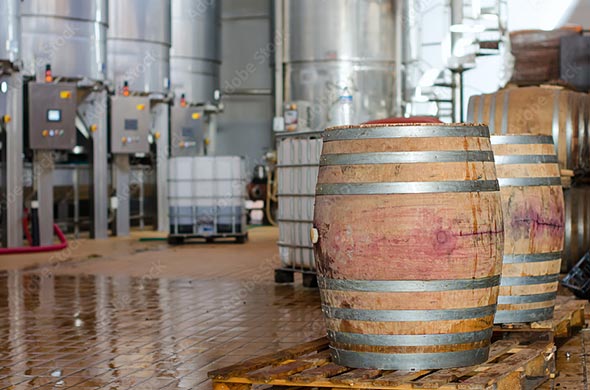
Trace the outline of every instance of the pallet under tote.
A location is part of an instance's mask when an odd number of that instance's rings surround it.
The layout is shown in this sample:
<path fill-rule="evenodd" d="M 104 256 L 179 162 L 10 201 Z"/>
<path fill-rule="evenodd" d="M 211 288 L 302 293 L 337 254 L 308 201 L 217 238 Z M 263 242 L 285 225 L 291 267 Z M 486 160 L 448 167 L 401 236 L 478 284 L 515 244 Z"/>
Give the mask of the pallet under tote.
<path fill-rule="evenodd" d="M 272 386 L 275 390 L 300 388 L 337 389 L 378 389 L 397 390 L 420 389 L 457 390 L 526 390 L 535 388 L 555 374 L 555 348 L 552 342 L 538 341 L 528 345 L 521 344 L 518 340 L 502 340 L 492 343 L 490 357 L 486 363 L 472 367 L 438 370 L 405 371 L 387 370 L 352 369 L 332 363 L 326 337 L 268 355 L 256 358 L 225 368 L 207 373 L 213 384 L 213 390 L 247 390 L 258 385 Z"/>
<path fill-rule="evenodd" d="M 302 277 L 302 286 L 310 288 L 317 288 L 318 286 L 316 270 L 312 270 L 297 268 L 282 267 L 275 269 L 275 283 L 279 284 L 288 283 L 293 283 L 295 278 L 295 273 L 301 273 Z"/>
<path fill-rule="evenodd" d="M 222 239 L 234 238 L 236 243 L 245 243 L 248 239 L 248 233 L 218 233 L 216 234 L 203 235 L 197 234 L 172 234 L 168 236 L 167 240 L 169 245 L 182 245 L 188 240 L 201 239 L 208 243 L 211 243 L 217 240 Z"/>

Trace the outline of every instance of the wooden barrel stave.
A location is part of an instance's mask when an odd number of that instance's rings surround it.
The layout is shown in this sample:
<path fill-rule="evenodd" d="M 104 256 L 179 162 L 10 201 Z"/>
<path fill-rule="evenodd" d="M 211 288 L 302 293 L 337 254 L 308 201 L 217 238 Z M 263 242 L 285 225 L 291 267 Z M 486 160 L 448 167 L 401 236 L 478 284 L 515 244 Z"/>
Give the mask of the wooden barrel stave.
<path fill-rule="evenodd" d="M 334 361 L 351 367 L 393 369 L 447 368 L 475 364 L 486 360 L 497 299 L 503 241 L 502 214 L 491 148 L 485 127 L 459 126 L 366 126 L 331 129 L 326 131 L 316 194 L 314 225 L 320 236 L 315 248 L 318 265 L 318 280 Z"/>
<path fill-rule="evenodd" d="M 563 247 L 564 227 L 564 203 L 559 168 L 551 136 L 537 136 L 514 135 L 510 136 L 492 136 L 492 143 L 496 161 L 498 179 L 501 190 L 505 230 L 504 253 L 501 286 L 495 323 L 535 322 L 552 318 L 555 301 Z M 551 283 L 552 288 L 537 288 Z"/>

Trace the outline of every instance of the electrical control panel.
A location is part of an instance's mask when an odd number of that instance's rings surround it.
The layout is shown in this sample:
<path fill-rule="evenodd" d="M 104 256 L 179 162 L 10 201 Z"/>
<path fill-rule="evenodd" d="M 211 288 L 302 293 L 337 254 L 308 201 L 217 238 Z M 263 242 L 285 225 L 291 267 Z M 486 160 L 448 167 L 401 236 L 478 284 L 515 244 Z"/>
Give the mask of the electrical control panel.
<path fill-rule="evenodd" d="M 171 110 L 171 157 L 196 156 L 202 154 L 204 138 L 204 119 L 202 111 L 194 107 L 173 106 Z"/>
<path fill-rule="evenodd" d="M 76 146 L 76 128 L 75 124 L 77 101 L 77 86 L 72 83 L 38 83 L 30 82 L 28 86 L 28 124 L 29 148 L 35 150 L 70 150 Z"/>
<path fill-rule="evenodd" d="M 149 137 L 151 124 L 150 101 L 148 97 L 142 97 L 132 96 L 128 97 L 122 96 L 110 96 L 110 138 L 111 152 L 115 154 L 125 154 L 148 153 L 150 148 L 149 143 Z"/>

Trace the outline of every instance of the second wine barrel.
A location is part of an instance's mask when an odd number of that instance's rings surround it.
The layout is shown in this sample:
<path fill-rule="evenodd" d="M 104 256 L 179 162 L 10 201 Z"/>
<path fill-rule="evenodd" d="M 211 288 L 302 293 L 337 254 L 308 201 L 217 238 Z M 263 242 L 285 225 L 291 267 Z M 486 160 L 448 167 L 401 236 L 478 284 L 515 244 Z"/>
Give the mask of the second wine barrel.
<path fill-rule="evenodd" d="M 508 134 L 533 134 L 552 135 L 561 169 L 566 169 L 581 173 L 590 173 L 590 142 L 588 136 L 588 118 L 590 111 L 590 99 L 588 95 L 554 87 L 525 87 L 504 89 L 495 93 L 470 97 L 467 119 L 487 124 L 490 129 L 491 134 L 499 135 Z"/>
<path fill-rule="evenodd" d="M 554 150 L 552 136 L 517 135 L 491 136 L 502 200 L 505 234 L 502 276 L 495 323 L 517 323 L 547 320 L 552 318 L 557 290 L 564 240 L 564 200 L 557 157 Z"/>
<path fill-rule="evenodd" d="M 578 174 L 585 175 L 590 174 L 590 95 L 553 87 L 527 87 L 523 88 L 508 88 L 495 93 L 470 97 L 468 115 L 469 120 L 478 121 L 489 125 L 492 134 L 536 134 L 551 135 L 557 152 L 560 168 L 574 171 Z M 590 215 L 590 202 L 586 197 L 587 189 L 582 187 L 565 190 L 566 217 L 565 236 L 565 246 L 562 271 L 568 272 L 590 248 Z"/>
<path fill-rule="evenodd" d="M 501 201 L 487 126 L 469 125 L 422 124 L 418 125 L 364 125 L 332 128 L 325 131 L 316 194 L 314 233 L 319 287 L 334 362 L 347 367 L 404 370 L 446 368 L 473 365 L 487 361 L 502 264 L 503 232 Z"/>

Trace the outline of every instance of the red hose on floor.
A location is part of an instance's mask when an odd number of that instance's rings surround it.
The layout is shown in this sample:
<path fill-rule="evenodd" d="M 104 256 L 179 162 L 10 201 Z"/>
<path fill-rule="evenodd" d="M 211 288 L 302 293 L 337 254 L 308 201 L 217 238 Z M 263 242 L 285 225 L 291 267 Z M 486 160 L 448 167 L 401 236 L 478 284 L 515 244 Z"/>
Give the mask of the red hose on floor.
<path fill-rule="evenodd" d="M 59 251 L 65 249 L 68 245 L 66 237 L 60 229 L 57 224 L 53 225 L 54 232 L 58 237 L 60 241 L 60 244 L 33 247 L 33 246 L 26 247 L 12 248 L 0 248 L 0 255 L 17 254 L 37 253 Z M 32 238 L 29 230 L 28 223 L 28 218 L 25 216 L 23 219 L 23 229 L 29 245 L 32 245 Z"/>

